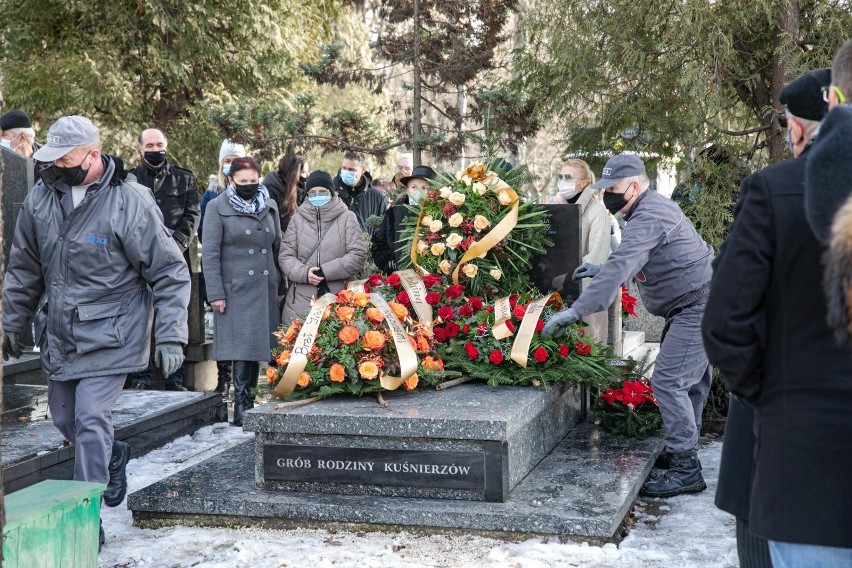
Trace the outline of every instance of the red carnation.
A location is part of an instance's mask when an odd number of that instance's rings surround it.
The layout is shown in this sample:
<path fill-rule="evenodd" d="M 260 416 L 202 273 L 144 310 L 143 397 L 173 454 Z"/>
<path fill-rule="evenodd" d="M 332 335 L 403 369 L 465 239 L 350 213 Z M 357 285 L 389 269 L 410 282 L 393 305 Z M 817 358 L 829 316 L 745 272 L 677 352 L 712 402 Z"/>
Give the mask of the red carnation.
<path fill-rule="evenodd" d="M 584 343 L 578 340 L 575 344 L 575 352 L 579 355 L 588 356 L 591 350 L 591 346 Z"/>
<path fill-rule="evenodd" d="M 396 288 L 400 286 L 401 284 L 401 279 L 399 275 L 395 273 L 390 275 L 386 278 L 386 283 L 391 286 Z"/>
<path fill-rule="evenodd" d="M 445 292 L 445 296 L 449 299 L 455 299 L 461 297 L 464 291 L 464 287 L 461 285 L 452 285 L 447 288 Z"/>
<path fill-rule="evenodd" d="M 470 328 L 470 324 L 465 324 L 462 328 L 462 329 L 461 333 L 465 335 L 469 333 Z"/>
<path fill-rule="evenodd" d="M 441 278 L 436 275 L 428 274 L 423 276 L 422 280 L 424 285 L 427 289 L 441 283 Z"/>
<path fill-rule="evenodd" d="M 515 329 L 515 326 L 513 322 L 509 320 L 508 319 L 505 323 L 507 327 L 510 331 L 514 333 Z"/>
<path fill-rule="evenodd" d="M 403 306 L 411 307 L 411 302 L 407 292 L 403 291 L 398 293 L 396 297 L 396 302 L 405 305 Z"/>
<path fill-rule="evenodd" d="M 489 306 L 491 305 L 487 306 L 486 310 L 488 313 L 492 313 L 494 309 L 493 306 Z"/>
<path fill-rule="evenodd" d="M 428 292 L 425 297 L 425 301 L 429 304 L 433 306 L 437 305 L 441 300 L 441 295 L 435 292 Z"/>
<path fill-rule="evenodd" d="M 504 361 L 504 357 L 502 352 L 498 349 L 494 349 L 489 356 L 489 361 L 495 365 L 499 365 Z"/>
<path fill-rule="evenodd" d="M 568 357 L 570 353 L 570 348 L 564 344 L 560 344 L 559 349 L 559 355 L 563 357 Z"/>
<path fill-rule="evenodd" d="M 436 341 L 443 343 L 447 341 L 447 335 L 446 330 L 442 327 L 437 326 L 433 328 L 433 334 Z"/>
<path fill-rule="evenodd" d="M 384 281 L 381 275 L 382 274 L 374 274 L 370 276 L 368 280 L 371 285 L 376 287 L 382 285 Z"/>
<path fill-rule="evenodd" d="M 468 305 L 464 305 L 459 308 L 459 315 L 463 317 L 469 317 L 473 315 L 473 309 Z"/>
<path fill-rule="evenodd" d="M 479 351 L 475 345 L 474 345 L 469 341 L 465 344 L 464 348 L 467 354 L 471 360 L 475 359 L 479 356 Z"/>
<path fill-rule="evenodd" d="M 471 307 L 474 311 L 478 311 L 482 309 L 483 305 L 482 301 L 479 298 L 475 297 L 471 297 L 468 302 Z"/>
<path fill-rule="evenodd" d="M 542 319 L 538 319 L 536 323 L 535 332 L 541 332 L 544 327 L 544 323 Z"/>
<path fill-rule="evenodd" d="M 447 338 L 453 338 L 457 336 L 460 330 L 459 325 L 451 321 L 445 325 L 446 332 Z"/>
<path fill-rule="evenodd" d="M 486 323 L 481 323 L 477 326 L 477 330 L 476 330 L 479 335 L 482 335 L 486 333 L 488 329 L 488 327 Z"/>
<path fill-rule="evenodd" d="M 437 316 L 443 320 L 443 321 L 447 321 L 452 320 L 454 316 L 452 306 L 443 306 L 438 309 Z"/>
<path fill-rule="evenodd" d="M 526 307 L 524 305 L 520 304 L 516 304 L 513 309 L 513 313 L 514 317 L 518 319 L 522 319 L 526 311 Z"/>
<path fill-rule="evenodd" d="M 513 294 L 509 296 L 510 307 L 514 307 L 516 305 L 519 295 L 517 294 Z"/>
<path fill-rule="evenodd" d="M 533 352 L 533 356 L 535 360 L 539 363 L 543 363 L 547 360 L 549 356 L 547 351 L 543 347 L 539 347 Z"/>

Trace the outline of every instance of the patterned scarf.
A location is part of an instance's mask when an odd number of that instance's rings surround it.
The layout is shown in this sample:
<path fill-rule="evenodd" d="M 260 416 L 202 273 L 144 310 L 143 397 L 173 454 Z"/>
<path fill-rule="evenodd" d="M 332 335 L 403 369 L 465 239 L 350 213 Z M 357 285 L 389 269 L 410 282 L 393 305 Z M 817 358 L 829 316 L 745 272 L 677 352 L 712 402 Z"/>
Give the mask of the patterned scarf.
<path fill-rule="evenodd" d="M 261 183 L 257 192 L 251 202 L 248 203 L 238 196 L 233 186 L 228 184 L 226 191 L 230 205 L 238 212 L 245 214 L 257 214 L 261 212 L 266 208 L 269 197 L 269 192 Z"/>

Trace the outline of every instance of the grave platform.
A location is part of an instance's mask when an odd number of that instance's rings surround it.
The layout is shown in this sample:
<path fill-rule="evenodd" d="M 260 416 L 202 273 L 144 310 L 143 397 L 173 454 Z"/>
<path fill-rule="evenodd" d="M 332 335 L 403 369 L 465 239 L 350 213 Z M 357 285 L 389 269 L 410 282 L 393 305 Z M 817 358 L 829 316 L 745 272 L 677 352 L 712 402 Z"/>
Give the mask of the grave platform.
<path fill-rule="evenodd" d="M 47 401 L 47 387 L 32 385 L 3 385 L 2 443 L 3 476 L 4 490 L 9 493 L 46 479 L 72 479 L 74 465 L 74 447 L 66 442 L 50 419 Z M 123 390 L 112 413 L 117 439 L 129 442 L 131 449 L 131 457 L 137 457 L 178 437 L 189 434 L 206 425 L 227 420 L 227 408 L 219 393 L 178 392 Z"/>
<path fill-rule="evenodd" d="M 128 496 L 128 508 L 132 511 L 135 525 L 148 528 L 175 525 L 282 528 L 307 527 L 356 530 L 411 530 L 428 533 L 476 533 L 505 538 L 521 538 L 537 535 L 597 543 L 621 540 L 624 520 L 662 445 L 660 437 L 641 441 L 611 436 L 592 424 L 584 422 L 575 428 L 513 489 L 505 502 L 465 501 L 453 499 L 428 499 L 374 495 L 339 495 L 258 489 L 255 481 L 254 442 L 249 441 Z"/>

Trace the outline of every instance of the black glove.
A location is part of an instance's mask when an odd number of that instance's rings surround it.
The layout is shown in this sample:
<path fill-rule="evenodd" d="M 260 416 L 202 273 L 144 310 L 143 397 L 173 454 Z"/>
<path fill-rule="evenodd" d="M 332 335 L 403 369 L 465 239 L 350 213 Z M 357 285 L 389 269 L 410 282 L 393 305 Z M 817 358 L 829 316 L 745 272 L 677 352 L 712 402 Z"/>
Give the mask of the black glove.
<path fill-rule="evenodd" d="M 584 262 L 573 272 L 572 278 L 574 281 L 578 281 L 584 278 L 592 278 L 598 274 L 602 268 L 602 264 L 595 264 Z"/>
<path fill-rule="evenodd" d="M 542 332 L 542 337 L 547 338 L 553 335 L 554 338 L 560 338 L 564 333 L 566 328 L 571 325 L 580 321 L 581 317 L 573 308 L 569 308 L 563 311 L 553 314 L 546 323 Z"/>
<path fill-rule="evenodd" d="M 2 348 L 4 361 L 8 361 L 9 357 L 20 358 L 22 354 L 22 351 L 18 343 L 18 334 L 15 332 L 6 332 L 5 335 Z"/>

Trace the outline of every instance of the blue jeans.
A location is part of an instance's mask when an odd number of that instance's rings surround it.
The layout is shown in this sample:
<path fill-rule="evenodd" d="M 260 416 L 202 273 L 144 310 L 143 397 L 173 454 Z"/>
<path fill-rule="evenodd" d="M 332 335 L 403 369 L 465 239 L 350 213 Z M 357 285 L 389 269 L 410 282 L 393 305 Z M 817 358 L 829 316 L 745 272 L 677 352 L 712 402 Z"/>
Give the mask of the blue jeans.
<path fill-rule="evenodd" d="M 769 541 L 770 554 L 774 568 L 852 568 L 852 548 L 844 548 L 774 541 Z"/>

